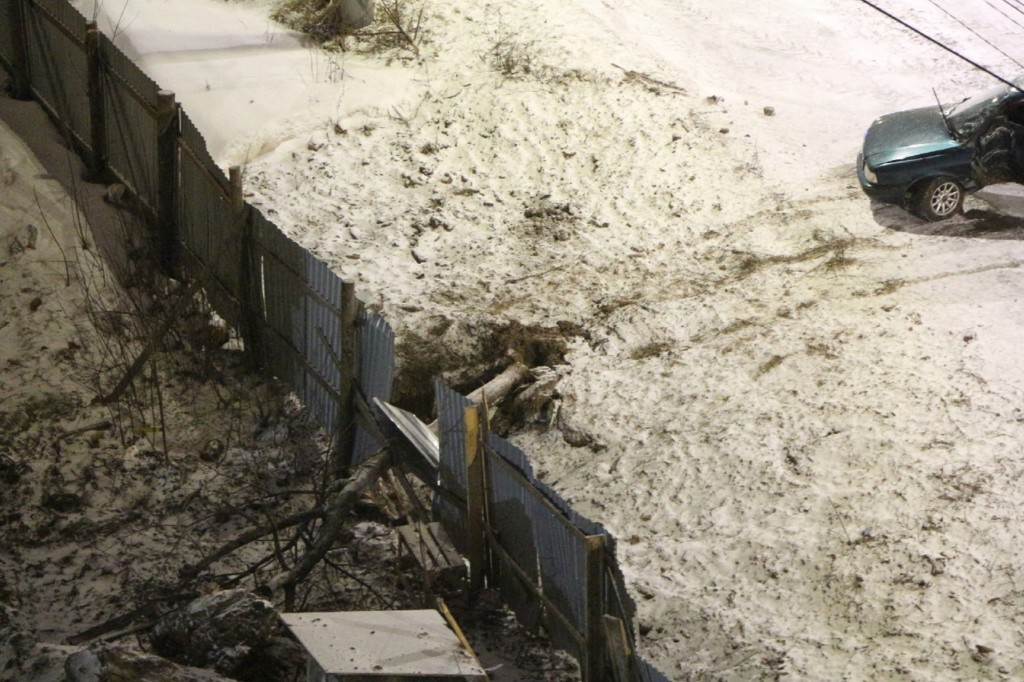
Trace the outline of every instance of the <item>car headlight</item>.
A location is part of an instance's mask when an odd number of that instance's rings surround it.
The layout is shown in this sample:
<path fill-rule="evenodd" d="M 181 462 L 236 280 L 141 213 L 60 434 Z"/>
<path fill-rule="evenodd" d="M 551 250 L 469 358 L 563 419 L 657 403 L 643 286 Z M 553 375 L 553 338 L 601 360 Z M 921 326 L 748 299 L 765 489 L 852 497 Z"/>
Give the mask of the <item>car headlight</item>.
<path fill-rule="evenodd" d="M 866 161 L 865 161 L 863 165 L 863 173 L 865 178 L 872 184 L 878 184 L 878 178 L 876 174 L 870 167 Z"/>

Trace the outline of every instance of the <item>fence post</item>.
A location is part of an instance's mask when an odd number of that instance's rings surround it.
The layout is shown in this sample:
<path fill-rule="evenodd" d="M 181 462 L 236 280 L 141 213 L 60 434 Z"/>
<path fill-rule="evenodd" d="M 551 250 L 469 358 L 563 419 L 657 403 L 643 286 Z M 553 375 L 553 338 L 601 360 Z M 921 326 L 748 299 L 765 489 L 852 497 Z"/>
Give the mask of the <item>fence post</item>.
<path fill-rule="evenodd" d="M 358 346 L 356 332 L 358 320 L 359 303 L 356 297 L 354 282 L 343 280 L 341 302 L 341 337 L 340 398 L 337 437 L 335 448 L 333 472 L 336 478 L 343 478 L 345 470 L 353 464 L 355 439 L 355 406 L 354 393 L 357 389 Z"/>
<path fill-rule="evenodd" d="M 9 0 L 9 16 L 4 18 L 12 28 L 13 46 L 13 95 L 16 100 L 31 100 L 31 80 L 29 67 L 27 22 L 25 0 Z"/>
<path fill-rule="evenodd" d="M 171 275 L 175 274 L 179 265 L 178 201 L 179 183 L 179 165 L 178 142 L 180 135 L 180 110 L 173 91 L 159 90 L 157 97 L 157 247 L 159 263 L 165 274 Z"/>
<path fill-rule="evenodd" d="M 604 653 L 605 649 L 604 634 L 604 559 L 605 539 L 603 535 L 586 536 L 586 580 L 587 600 L 586 665 L 583 678 L 585 682 L 599 682 L 604 680 Z"/>
<path fill-rule="evenodd" d="M 467 406 L 464 411 L 465 427 L 465 450 L 467 477 L 467 551 L 470 568 L 470 587 L 473 594 L 483 590 L 486 564 L 485 512 L 486 504 L 485 496 L 481 416 L 479 406 Z"/>
<path fill-rule="evenodd" d="M 88 22 L 86 36 L 87 68 L 88 72 L 87 93 L 89 101 L 90 121 L 90 140 L 91 154 L 88 160 L 88 179 L 93 182 L 102 182 L 106 180 L 107 155 L 106 112 L 105 98 L 102 83 L 103 68 L 101 48 L 101 35 L 96 22 Z"/>

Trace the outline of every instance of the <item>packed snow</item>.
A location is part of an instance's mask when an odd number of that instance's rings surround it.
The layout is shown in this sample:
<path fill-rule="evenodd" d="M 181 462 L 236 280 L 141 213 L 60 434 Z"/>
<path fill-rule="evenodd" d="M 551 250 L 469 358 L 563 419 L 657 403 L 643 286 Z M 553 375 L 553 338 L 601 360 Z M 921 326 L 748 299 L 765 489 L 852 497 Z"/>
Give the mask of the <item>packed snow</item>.
<path fill-rule="evenodd" d="M 893 206 L 873 205 L 857 186 L 854 163 L 865 129 L 881 113 L 967 96 L 994 81 L 856 0 L 628 0 L 616 3 L 557 0 L 439 2 L 427 0 L 418 50 L 369 50 L 365 39 L 340 52 L 316 48 L 270 18 L 272 6 L 262 0 L 106 0 L 97 12 L 103 27 L 162 87 L 173 90 L 205 135 L 219 164 L 244 166 L 247 198 L 296 239 L 355 282 L 362 298 L 388 315 L 425 391 L 431 369 L 465 380 L 458 370 L 502 362 L 492 338 L 514 327 L 557 336 L 564 342 L 548 421 L 528 424 L 512 434 L 550 484 L 619 539 L 618 557 L 638 605 L 639 650 L 672 679 L 1019 679 L 1024 677 L 1024 586 L 1019 580 L 1024 368 L 1016 353 L 1024 341 L 1020 194 L 1004 186 L 970 199 L 963 217 L 927 224 Z M 1019 25 L 991 6 L 888 0 L 883 7 L 1008 77 L 1020 73 Z M 939 4 L 1005 52 L 997 51 L 942 10 Z M 84 14 L 93 15 L 93 0 L 75 0 Z"/>

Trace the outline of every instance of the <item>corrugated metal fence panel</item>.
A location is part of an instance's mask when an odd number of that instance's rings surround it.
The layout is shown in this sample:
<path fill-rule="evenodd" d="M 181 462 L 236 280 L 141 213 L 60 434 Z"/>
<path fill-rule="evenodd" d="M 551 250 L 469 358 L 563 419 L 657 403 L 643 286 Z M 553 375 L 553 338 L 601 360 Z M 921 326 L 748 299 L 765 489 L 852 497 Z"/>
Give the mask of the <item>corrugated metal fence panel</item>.
<path fill-rule="evenodd" d="M 519 469 L 502 456 L 496 454 L 488 447 L 486 463 L 488 491 L 488 518 L 500 546 L 525 576 L 530 585 L 525 585 L 519 573 L 504 566 L 504 562 L 496 562 L 497 573 L 495 577 L 502 597 L 511 607 L 520 623 L 531 629 L 539 625 L 541 613 L 541 602 L 534 592 L 539 587 L 538 552 L 530 510 L 535 503 L 531 485 L 522 475 Z"/>
<path fill-rule="evenodd" d="M 316 422 L 329 434 L 335 434 L 341 402 L 339 394 L 340 374 L 336 363 L 340 360 L 340 318 L 341 282 L 332 272 L 284 234 L 274 225 L 261 217 L 256 226 L 254 237 L 258 253 L 257 287 L 262 289 L 266 330 L 263 336 L 266 364 L 276 376 L 292 386 Z"/>
<path fill-rule="evenodd" d="M 628 593 L 626 587 L 624 577 L 615 559 L 614 542 L 610 535 L 606 535 L 606 569 L 604 573 L 604 583 L 602 587 L 604 597 L 605 613 L 617 617 L 625 623 L 631 640 L 634 632 L 633 626 L 636 610 L 635 603 Z"/>
<path fill-rule="evenodd" d="M 467 398 L 452 390 L 439 381 L 435 381 L 435 402 L 438 415 L 438 430 L 440 450 L 439 478 L 442 486 L 458 500 L 465 500 L 468 479 L 465 462 L 465 428 L 464 411 L 471 403 Z M 465 504 L 437 495 L 434 506 L 434 515 L 442 524 L 456 548 L 464 555 L 469 549 L 466 535 L 467 519 Z"/>
<path fill-rule="evenodd" d="M 360 320 L 360 365 L 359 369 L 360 387 L 368 404 L 372 405 L 374 397 L 389 402 L 394 379 L 395 365 L 394 343 L 395 337 L 392 328 L 382 316 L 376 313 L 363 311 Z M 359 463 L 378 449 L 380 445 L 364 428 L 358 427 L 354 449 L 354 463 Z"/>
<path fill-rule="evenodd" d="M 232 210 L 222 173 L 214 166 L 206 153 L 204 140 L 188 117 L 183 114 L 180 162 L 180 190 L 178 198 L 179 227 L 182 243 L 201 265 L 197 274 L 202 280 L 211 305 L 231 325 L 237 327 L 240 320 L 238 306 L 244 218 L 235 214 Z"/>
<path fill-rule="evenodd" d="M 533 525 L 538 547 L 538 558 L 544 595 L 572 623 L 576 633 L 584 633 L 587 629 L 587 598 L 586 569 L 587 551 L 585 537 L 560 513 L 547 504 L 539 504 L 533 508 Z M 586 653 L 572 633 L 555 617 L 548 617 L 545 623 L 554 643 L 572 653 L 581 661 Z"/>
<path fill-rule="evenodd" d="M 527 455 L 519 448 L 510 442 L 492 433 L 487 433 L 487 445 L 506 462 L 512 465 L 520 474 L 524 479 L 532 484 L 536 481 L 532 466 L 529 461 Z"/>
<path fill-rule="evenodd" d="M 85 48 L 86 19 L 68 3 L 61 0 L 32 0 L 25 3 L 26 17 L 26 39 L 31 87 L 37 98 L 65 124 L 80 144 L 90 149 L 91 130 L 88 91 L 88 64 Z M 8 15 L 3 15 L 5 22 Z"/>
<path fill-rule="evenodd" d="M 305 325 L 304 300 L 293 293 L 302 285 L 295 273 L 302 266 L 302 250 L 284 235 L 276 226 L 254 210 L 252 219 L 256 249 L 255 287 L 261 296 L 260 306 L 264 312 L 264 322 L 260 338 L 263 354 L 262 363 L 267 370 L 283 382 L 293 387 L 297 395 L 302 393 L 306 372 L 297 349 L 302 343 L 301 335 Z"/>
<path fill-rule="evenodd" d="M 586 536 L 575 527 L 564 509 L 548 497 L 554 492 L 534 478 L 531 465 L 522 450 L 505 440 L 489 434 L 487 468 L 490 498 L 489 517 L 503 548 L 524 572 L 531 576 L 534 583 L 542 585 L 545 596 L 572 625 L 568 627 L 562 620 L 549 613 L 545 619 L 545 626 L 555 644 L 582 660 L 586 652 L 581 637 L 587 628 Z M 526 598 L 525 606 L 528 611 L 533 605 Z M 508 577 L 502 576 L 503 586 Z"/>
<path fill-rule="evenodd" d="M 180 158 L 180 174 L 181 184 L 178 200 L 179 229 L 182 243 L 203 263 L 209 262 L 209 255 L 207 225 L 205 219 L 194 203 L 186 197 L 202 184 L 207 160 L 205 141 L 186 113 L 182 111 L 180 116 L 181 134 L 179 142 Z M 222 190 L 226 195 L 228 184 L 225 180 Z"/>
<path fill-rule="evenodd" d="M 307 286 L 307 318 L 302 351 L 308 364 L 315 374 L 336 392 L 341 384 L 341 371 L 339 363 L 348 361 L 342 356 L 341 305 L 341 279 L 324 263 L 308 252 L 304 252 L 303 280 Z M 328 398 L 320 388 L 320 382 L 312 382 L 309 396 L 315 401 L 325 423 L 331 425 L 329 432 L 333 432 L 338 423 L 338 400 Z"/>
<path fill-rule="evenodd" d="M 208 151 L 205 139 L 184 109 L 181 113 L 181 137 L 183 142 L 188 148 L 197 164 L 207 169 L 215 182 L 219 184 L 226 196 L 230 186 L 228 177 L 217 165 Z"/>
<path fill-rule="evenodd" d="M 489 519 L 503 548 L 535 584 L 539 584 L 537 562 L 538 552 L 530 512 L 533 503 L 532 482 L 523 472 L 522 464 L 529 465 L 523 452 L 508 442 L 489 433 L 488 446 L 495 453 L 486 459 L 489 490 Z"/>
<path fill-rule="evenodd" d="M 99 42 L 105 66 L 103 73 L 108 163 L 111 169 L 126 186 L 130 187 L 145 204 L 155 211 L 157 204 L 157 127 L 156 112 L 158 85 L 147 76 L 104 35 Z"/>
<path fill-rule="evenodd" d="M 312 381 L 307 381 L 307 404 L 316 409 L 322 424 L 329 433 L 337 433 L 341 403 L 339 394 L 341 379 L 340 363 L 351 360 L 342 356 L 341 331 L 341 279 L 324 263 L 307 252 L 305 258 L 306 271 L 305 276 L 307 304 L 307 317 L 304 356 L 313 374 Z"/>
<path fill-rule="evenodd" d="M 16 60 L 15 49 L 15 43 L 16 37 L 14 33 L 17 24 L 14 20 L 14 13 L 16 10 L 16 6 L 13 0 L 0 0 L 0 63 L 4 64 L 9 70 L 13 70 L 13 65 Z"/>
<path fill-rule="evenodd" d="M 465 423 L 464 416 L 465 408 L 473 404 L 468 399 L 439 381 L 435 381 L 435 402 L 438 415 L 438 432 L 440 444 L 440 479 L 445 488 L 461 499 L 465 499 L 468 480 L 465 461 L 466 444 L 465 439 Z"/>

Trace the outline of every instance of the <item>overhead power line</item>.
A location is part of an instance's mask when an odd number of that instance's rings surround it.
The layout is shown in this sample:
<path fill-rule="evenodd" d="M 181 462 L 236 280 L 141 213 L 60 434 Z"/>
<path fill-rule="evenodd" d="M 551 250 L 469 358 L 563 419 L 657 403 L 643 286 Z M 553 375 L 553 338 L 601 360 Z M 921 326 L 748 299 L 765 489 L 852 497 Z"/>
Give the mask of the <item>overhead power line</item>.
<path fill-rule="evenodd" d="M 923 38 L 991 76 L 997 80 L 1013 88 L 1024 92 L 1019 86 L 994 72 L 990 69 L 967 57 L 959 52 L 920 30 L 875 4 L 869 0 L 860 0 L 862 3 L 867 5 Z"/>
<path fill-rule="evenodd" d="M 1024 25 L 1017 21 L 997 7 L 989 0 L 985 0 L 985 3 L 990 6 L 993 10 L 997 12 L 1009 21 L 1014 24 L 1021 28 L 1024 28 Z M 1020 11 L 1019 7 L 1017 11 Z"/>
<path fill-rule="evenodd" d="M 1006 4 L 1019 13 L 1024 14 L 1024 3 L 1021 2 L 1021 0 L 1001 0 Z"/>
<path fill-rule="evenodd" d="M 960 19 L 941 6 L 934 0 L 929 0 L 930 3 L 977 37 L 1022 69 L 1024 69 L 1024 66 L 1010 55 L 980 34 Z"/>

